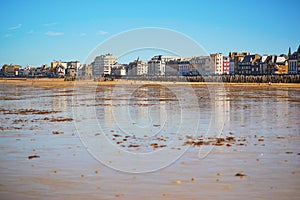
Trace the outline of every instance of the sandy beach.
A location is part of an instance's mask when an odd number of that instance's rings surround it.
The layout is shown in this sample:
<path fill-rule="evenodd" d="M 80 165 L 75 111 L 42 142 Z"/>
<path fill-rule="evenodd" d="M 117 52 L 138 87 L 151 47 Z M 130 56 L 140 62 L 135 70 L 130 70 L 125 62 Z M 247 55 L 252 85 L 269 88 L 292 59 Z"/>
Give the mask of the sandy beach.
<path fill-rule="evenodd" d="M 38 86 L 44 87 L 46 85 L 67 85 L 72 86 L 76 84 L 77 85 L 88 85 L 92 84 L 103 85 L 114 85 L 119 84 L 126 85 L 139 84 L 137 85 L 150 84 L 175 85 L 213 85 L 236 86 L 250 86 L 267 87 L 271 87 L 271 86 L 275 87 L 296 88 L 300 88 L 300 84 L 294 83 L 273 83 L 270 85 L 267 83 L 229 83 L 207 82 L 174 82 L 152 81 L 145 81 L 133 80 L 119 79 L 112 81 L 102 81 L 84 80 L 68 81 L 64 81 L 64 79 L 51 78 L 31 79 L 21 78 L 23 79 L 0 79 L 0 83 L 15 84 L 20 84 Z"/>
<path fill-rule="evenodd" d="M 300 148 L 300 130 L 299 117 L 300 87 L 296 84 L 226 84 L 222 87 L 216 83 L 203 84 L 147 82 L 131 81 L 98 82 L 90 81 L 67 82 L 53 79 L 39 79 L 35 80 L 0 80 L 0 150 L 0 199 L 159 199 L 298 199 L 300 194 Z"/>

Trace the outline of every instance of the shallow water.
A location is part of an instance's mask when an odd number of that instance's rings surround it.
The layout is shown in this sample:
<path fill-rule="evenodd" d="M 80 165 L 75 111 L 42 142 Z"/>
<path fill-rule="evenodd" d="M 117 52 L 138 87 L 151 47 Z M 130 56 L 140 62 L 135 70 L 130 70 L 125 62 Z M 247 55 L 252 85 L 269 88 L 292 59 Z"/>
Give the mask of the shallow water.
<path fill-rule="evenodd" d="M 142 199 L 242 199 L 300 199 L 300 131 L 299 114 L 300 88 L 236 86 L 213 86 L 131 85 L 87 85 L 51 87 L 40 87 L 17 84 L 0 84 L 0 91 L 0 199 L 7 199 Z M 218 138 L 225 138 L 221 143 L 208 142 L 203 145 L 194 145 L 201 141 L 214 141 Z M 225 139 L 229 136 L 234 138 L 233 142 Z M 39 157 L 28 159 L 34 155 Z"/>

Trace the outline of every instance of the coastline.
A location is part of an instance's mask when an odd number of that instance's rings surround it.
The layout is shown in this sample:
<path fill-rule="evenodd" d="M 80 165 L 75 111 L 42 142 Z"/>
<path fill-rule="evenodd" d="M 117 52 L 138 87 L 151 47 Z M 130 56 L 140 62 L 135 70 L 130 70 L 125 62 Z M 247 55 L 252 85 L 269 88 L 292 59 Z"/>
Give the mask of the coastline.
<path fill-rule="evenodd" d="M 91 80 L 84 80 L 68 81 L 64 81 L 64 79 L 53 78 L 31 79 L 24 79 L 21 78 L 17 79 L 0 79 L 0 83 L 9 84 L 15 84 L 19 85 L 20 84 L 28 86 L 30 85 L 33 86 L 59 85 L 63 86 L 82 85 L 95 85 L 93 84 L 102 85 L 114 85 L 118 84 L 127 85 L 131 85 L 135 84 L 140 85 L 150 84 L 173 85 L 183 85 L 200 86 L 211 85 L 238 86 L 249 86 L 254 87 L 252 86 L 261 87 L 278 87 L 295 88 L 299 88 L 300 90 L 300 84 L 296 83 L 273 83 L 270 85 L 267 83 L 245 83 L 211 82 L 177 82 L 155 81 L 151 81 L 145 80 L 147 81 L 139 80 L 132 80 L 120 79 L 112 81 L 102 81 L 98 82 Z"/>

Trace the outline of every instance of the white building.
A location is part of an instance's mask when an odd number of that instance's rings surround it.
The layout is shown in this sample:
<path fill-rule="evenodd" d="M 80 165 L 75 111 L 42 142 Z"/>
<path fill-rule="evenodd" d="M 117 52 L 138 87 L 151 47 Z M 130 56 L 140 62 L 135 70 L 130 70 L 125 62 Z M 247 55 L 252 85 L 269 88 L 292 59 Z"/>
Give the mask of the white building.
<path fill-rule="evenodd" d="M 147 75 L 148 73 L 148 64 L 145 62 L 144 62 L 138 58 L 132 62 L 129 63 L 127 69 L 127 75 L 132 76 L 136 76 Z"/>
<path fill-rule="evenodd" d="M 115 64 L 111 69 L 111 75 L 119 76 L 123 76 L 127 75 L 126 69 L 127 67 L 127 65 L 123 64 Z"/>
<path fill-rule="evenodd" d="M 212 60 L 213 64 L 214 74 L 218 74 L 220 75 L 224 73 L 223 68 L 223 54 L 221 53 L 218 53 L 214 54 L 210 54 L 210 56 Z"/>
<path fill-rule="evenodd" d="M 191 70 L 190 62 L 186 60 L 182 60 L 184 61 L 179 61 L 178 64 L 178 74 L 181 75 L 190 75 L 188 74 L 192 71 Z"/>
<path fill-rule="evenodd" d="M 96 57 L 92 63 L 91 63 L 93 71 L 93 75 L 96 76 L 110 75 L 111 74 L 111 70 L 113 66 L 117 64 L 117 57 L 111 54 L 107 54 L 105 55 L 101 55 Z"/>
<path fill-rule="evenodd" d="M 165 75 L 166 73 L 166 63 L 173 60 L 184 60 L 185 58 L 178 56 L 170 56 L 156 55 L 158 56 L 154 56 L 149 62 L 148 60 L 148 75 Z"/>
<path fill-rule="evenodd" d="M 144 62 L 140 61 L 142 62 L 137 62 L 137 75 L 147 75 L 148 71 L 148 66 L 147 62 Z"/>

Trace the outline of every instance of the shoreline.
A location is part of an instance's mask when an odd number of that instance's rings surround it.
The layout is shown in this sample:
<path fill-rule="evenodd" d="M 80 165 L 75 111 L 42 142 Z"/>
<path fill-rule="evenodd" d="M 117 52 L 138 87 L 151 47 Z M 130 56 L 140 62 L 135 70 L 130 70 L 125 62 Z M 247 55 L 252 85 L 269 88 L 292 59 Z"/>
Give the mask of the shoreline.
<path fill-rule="evenodd" d="M 17 84 L 38 86 L 39 85 L 43 86 L 46 85 L 89 85 L 93 84 L 102 85 L 117 85 L 115 84 L 131 85 L 135 84 L 140 85 L 150 84 L 165 85 L 185 85 L 198 86 L 211 85 L 238 86 L 246 86 L 267 87 L 278 87 L 299 88 L 300 90 L 300 84 L 298 83 L 273 83 L 270 85 L 267 83 L 239 83 L 217 82 L 168 82 L 164 81 L 132 80 L 120 79 L 112 81 L 106 81 L 96 82 L 92 80 L 84 80 L 68 81 L 64 81 L 64 79 L 49 78 L 35 79 L 22 79 L 18 78 L 20 79 L 0 79 L 0 83 L 9 84 Z"/>

